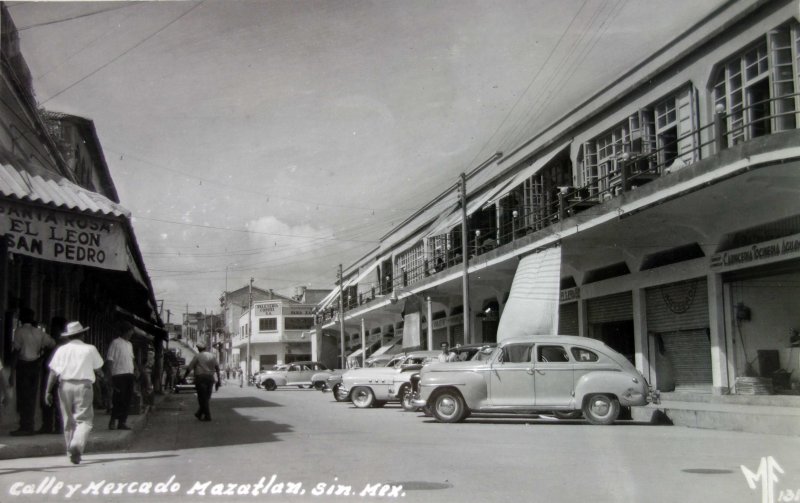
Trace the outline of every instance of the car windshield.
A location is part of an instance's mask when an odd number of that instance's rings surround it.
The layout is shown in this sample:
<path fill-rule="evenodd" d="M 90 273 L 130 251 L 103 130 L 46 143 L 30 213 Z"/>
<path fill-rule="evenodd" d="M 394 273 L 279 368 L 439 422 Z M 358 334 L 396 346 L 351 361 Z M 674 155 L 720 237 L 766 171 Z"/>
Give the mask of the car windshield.
<path fill-rule="evenodd" d="M 495 352 L 499 350 L 499 348 L 493 347 L 485 347 L 480 350 L 472 357 L 471 361 L 487 361 L 491 360 Z"/>

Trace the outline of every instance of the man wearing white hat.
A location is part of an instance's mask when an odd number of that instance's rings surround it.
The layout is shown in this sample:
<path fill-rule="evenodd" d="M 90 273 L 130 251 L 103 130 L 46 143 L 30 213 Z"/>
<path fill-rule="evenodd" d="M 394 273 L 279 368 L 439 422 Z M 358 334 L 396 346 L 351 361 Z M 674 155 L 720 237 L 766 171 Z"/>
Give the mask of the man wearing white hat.
<path fill-rule="evenodd" d="M 83 342 L 82 336 L 90 327 L 83 327 L 79 321 L 73 321 L 68 323 L 60 337 L 69 341 L 59 346 L 54 353 L 49 364 L 49 371 L 45 400 L 48 405 L 53 404 L 53 390 L 57 382 L 67 452 L 73 464 L 79 464 L 93 423 L 93 384 L 95 380 L 95 373 L 100 371 L 104 363 L 103 358 L 94 346 Z"/>

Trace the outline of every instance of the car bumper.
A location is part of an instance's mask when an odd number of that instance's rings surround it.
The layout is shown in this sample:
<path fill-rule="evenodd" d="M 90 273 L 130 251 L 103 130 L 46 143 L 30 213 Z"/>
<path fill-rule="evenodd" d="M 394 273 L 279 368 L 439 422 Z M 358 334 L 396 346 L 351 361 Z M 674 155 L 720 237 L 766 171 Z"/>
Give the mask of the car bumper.
<path fill-rule="evenodd" d="M 427 401 L 423 399 L 417 398 L 411 400 L 411 404 L 415 407 L 426 407 L 427 405 Z"/>

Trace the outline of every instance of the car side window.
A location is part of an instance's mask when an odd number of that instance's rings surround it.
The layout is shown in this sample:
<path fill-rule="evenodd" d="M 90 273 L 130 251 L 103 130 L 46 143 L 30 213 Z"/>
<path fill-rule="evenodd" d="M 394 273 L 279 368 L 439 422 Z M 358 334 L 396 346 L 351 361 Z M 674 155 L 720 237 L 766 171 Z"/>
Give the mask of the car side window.
<path fill-rule="evenodd" d="M 565 349 L 561 346 L 547 346 L 541 345 L 537 347 L 537 362 L 548 362 L 552 363 L 557 362 L 569 362 L 569 357 Z"/>
<path fill-rule="evenodd" d="M 502 362 L 511 363 L 523 363 L 531 361 L 531 345 L 527 344 L 511 344 L 504 347 L 501 359 Z"/>
<path fill-rule="evenodd" d="M 577 362 L 595 362 L 599 360 L 599 358 L 597 354 L 587 349 L 579 347 L 572 347 L 571 351 L 574 358 Z"/>

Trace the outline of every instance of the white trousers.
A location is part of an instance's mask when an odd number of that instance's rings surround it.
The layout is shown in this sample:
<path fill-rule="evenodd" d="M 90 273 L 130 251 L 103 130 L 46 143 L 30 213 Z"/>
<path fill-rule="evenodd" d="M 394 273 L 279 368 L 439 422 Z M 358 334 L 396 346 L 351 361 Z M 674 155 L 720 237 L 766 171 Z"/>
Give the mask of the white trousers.
<path fill-rule="evenodd" d="M 89 434 L 93 427 L 93 384 L 88 381 L 61 381 L 58 389 L 65 441 L 68 453 L 75 449 L 82 454 L 84 450 Z"/>

